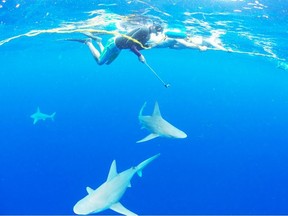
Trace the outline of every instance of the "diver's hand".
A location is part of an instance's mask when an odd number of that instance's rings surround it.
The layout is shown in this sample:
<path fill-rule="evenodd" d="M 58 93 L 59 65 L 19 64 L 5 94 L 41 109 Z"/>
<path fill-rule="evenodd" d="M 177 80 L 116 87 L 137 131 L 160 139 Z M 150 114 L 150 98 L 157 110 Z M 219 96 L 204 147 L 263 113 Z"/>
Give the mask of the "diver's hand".
<path fill-rule="evenodd" d="M 140 62 L 145 63 L 146 63 L 145 57 L 142 55 L 141 54 L 138 58 Z"/>

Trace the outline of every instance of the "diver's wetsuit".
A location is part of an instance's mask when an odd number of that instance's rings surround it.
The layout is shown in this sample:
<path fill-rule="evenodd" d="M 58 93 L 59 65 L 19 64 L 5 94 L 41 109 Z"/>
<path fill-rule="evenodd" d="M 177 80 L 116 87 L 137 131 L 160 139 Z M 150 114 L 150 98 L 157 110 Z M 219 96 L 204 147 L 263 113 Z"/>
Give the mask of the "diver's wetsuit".
<path fill-rule="evenodd" d="M 129 49 L 139 57 L 142 54 L 138 51 L 144 48 L 145 46 L 145 45 L 150 38 L 150 29 L 146 27 L 142 27 L 133 30 L 127 34 L 125 35 L 132 38 L 138 41 L 142 44 L 143 47 L 141 47 L 141 45 L 134 41 L 130 40 L 127 38 L 122 36 L 115 39 L 115 45 L 120 49 Z"/>
<path fill-rule="evenodd" d="M 96 57 L 93 55 L 99 65 L 103 65 L 104 63 L 109 65 L 110 64 L 115 60 L 120 53 L 122 49 L 129 49 L 139 57 L 141 56 L 140 50 L 146 47 L 145 46 L 145 45 L 150 38 L 150 32 L 151 34 L 150 28 L 145 27 L 142 27 L 135 29 L 125 35 L 128 37 L 122 36 L 118 37 L 110 38 L 105 46 L 104 50 L 100 53 L 100 57 Z M 131 40 L 131 39 L 135 39 L 136 41 Z M 94 45 L 89 45 L 92 46 Z"/>

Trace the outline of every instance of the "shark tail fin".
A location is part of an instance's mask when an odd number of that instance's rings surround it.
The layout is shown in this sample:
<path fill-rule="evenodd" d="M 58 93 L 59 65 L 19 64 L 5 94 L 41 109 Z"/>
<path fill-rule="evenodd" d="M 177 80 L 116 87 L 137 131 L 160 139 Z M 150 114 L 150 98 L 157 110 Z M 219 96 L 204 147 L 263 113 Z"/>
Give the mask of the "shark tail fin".
<path fill-rule="evenodd" d="M 147 102 L 145 102 L 140 110 L 139 115 L 140 116 L 142 116 L 143 111 L 146 106 Z"/>
<path fill-rule="evenodd" d="M 54 122 L 55 118 L 56 112 L 54 112 L 54 113 L 50 115 L 51 118 Z"/>
<path fill-rule="evenodd" d="M 160 152 L 159 154 L 153 156 L 140 163 L 140 164 L 136 166 L 138 176 L 141 177 L 142 177 L 142 171 L 147 165 L 160 156 Z"/>

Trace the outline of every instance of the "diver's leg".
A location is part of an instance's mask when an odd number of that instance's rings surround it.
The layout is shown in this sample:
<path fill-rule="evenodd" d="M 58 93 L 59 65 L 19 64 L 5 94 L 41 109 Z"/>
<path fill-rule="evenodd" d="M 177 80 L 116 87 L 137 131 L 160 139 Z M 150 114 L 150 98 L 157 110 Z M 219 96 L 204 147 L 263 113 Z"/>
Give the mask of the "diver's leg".
<path fill-rule="evenodd" d="M 99 41 L 100 40 L 101 42 L 102 38 L 95 35 L 89 32 L 83 32 L 81 33 L 88 37 L 96 41 Z"/>
<path fill-rule="evenodd" d="M 92 33 L 88 32 L 83 32 L 81 33 L 88 37 L 92 39 L 96 42 L 100 49 L 101 53 L 103 52 L 104 48 L 103 44 L 102 43 L 102 38 L 94 35 Z"/>
<path fill-rule="evenodd" d="M 104 47 L 102 43 L 102 41 L 96 41 L 96 42 L 100 49 L 101 53 L 104 51 Z"/>
<path fill-rule="evenodd" d="M 90 38 L 86 40 L 85 43 L 88 47 L 90 50 L 90 51 L 92 54 L 97 63 L 99 64 L 100 54 L 98 50 L 96 49 L 92 43 L 92 42 L 91 38 Z"/>
<path fill-rule="evenodd" d="M 101 52 L 98 64 L 100 65 L 105 64 L 103 63 L 109 64 L 118 56 L 121 50 L 118 48 L 117 47 L 113 38 L 109 39 L 108 41 L 104 48 L 103 46 L 103 51 Z M 101 43 L 100 47 L 102 45 Z"/>

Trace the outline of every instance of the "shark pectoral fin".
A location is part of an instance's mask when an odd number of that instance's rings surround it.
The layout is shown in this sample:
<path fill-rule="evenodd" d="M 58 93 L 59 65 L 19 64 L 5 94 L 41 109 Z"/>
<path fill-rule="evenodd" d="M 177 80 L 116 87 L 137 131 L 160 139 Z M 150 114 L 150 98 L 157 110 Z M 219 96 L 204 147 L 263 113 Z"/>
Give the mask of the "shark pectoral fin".
<path fill-rule="evenodd" d="M 54 113 L 50 115 L 50 117 L 52 120 L 53 122 L 55 119 L 56 112 L 54 112 Z"/>
<path fill-rule="evenodd" d="M 88 187 L 86 187 L 86 190 L 88 194 L 91 194 L 94 190 L 92 188 Z"/>
<path fill-rule="evenodd" d="M 34 118 L 33 124 L 36 124 L 38 121 L 38 119 Z"/>
<path fill-rule="evenodd" d="M 127 187 L 131 188 L 132 186 L 131 187 L 131 183 L 130 181 Z"/>
<path fill-rule="evenodd" d="M 142 170 L 138 170 L 137 173 L 139 177 L 142 177 L 143 173 L 142 175 Z"/>
<path fill-rule="evenodd" d="M 160 152 L 159 154 L 153 156 L 140 163 L 140 164 L 136 166 L 138 176 L 141 177 L 142 177 L 142 171 L 147 165 L 160 156 Z"/>
<path fill-rule="evenodd" d="M 119 202 L 117 203 L 116 203 L 111 206 L 110 205 L 110 209 L 118 213 L 129 216 L 136 216 L 138 215 L 134 213 L 127 209 Z"/>
<path fill-rule="evenodd" d="M 139 143 L 151 140 L 152 139 L 159 137 L 159 135 L 158 134 L 154 134 L 152 133 L 150 134 L 144 138 L 136 142 L 137 143 Z"/>

